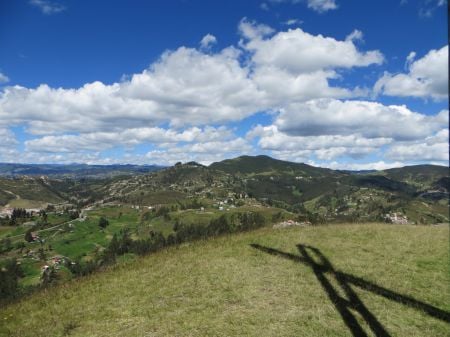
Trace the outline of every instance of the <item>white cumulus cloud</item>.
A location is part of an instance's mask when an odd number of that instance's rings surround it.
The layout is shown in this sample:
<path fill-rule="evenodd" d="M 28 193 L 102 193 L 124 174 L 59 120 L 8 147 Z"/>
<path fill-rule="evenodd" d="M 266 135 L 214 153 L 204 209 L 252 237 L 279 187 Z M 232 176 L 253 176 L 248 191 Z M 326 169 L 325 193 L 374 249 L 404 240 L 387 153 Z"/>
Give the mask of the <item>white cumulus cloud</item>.
<path fill-rule="evenodd" d="M 435 134 L 427 137 L 425 139 L 413 142 L 406 142 L 397 144 L 388 149 L 386 156 L 387 158 L 405 161 L 412 161 L 417 160 L 443 162 L 448 165 L 449 155 L 449 133 L 448 129 L 443 129 Z"/>
<path fill-rule="evenodd" d="M 262 30 L 255 25 L 245 21 L 246 31 L 243 31 L 243 36 L 249 40 L 243 43 L 244 48 L 253 54 L 252 59 L 257 66 L 265 66 L 276 67 L 287 71 L 292 74 L 298 74 L 337 68 L 341 68 L 364 67 L 373 64 L 381 64 L 384 59 L 382 53 L 376 50 L 364 52 L 360 52 L 354 44 L 352 40 L 340 41 L 333 38 L 320 35 L 313 35 L 306 32 L 299 28 L 289 30 L 285 32 L 280 32 L 268 38 L 263 38 L 268 34 L 256 33 Z"/>
<path fill-rule="evenodd" d="M 442 111 L 438 114 L 430 116 L 411 111 L 405 106 L 391 105 L 387 106 L 376 102 L 353 100 L 344 101 L 332 99 L 318 99 L 302 103 L 291 104 L 285 107 L 277 117 L 275 123 L 281 131 L 291 135 L 311 136 L 316 135 L 345 135 L 358 133 L 367 138 L 392 138 L 396 140 L 406 140 L 421 139 L 448 125 L 448 111 Z"/>
<path fill-rule="evenodd" d="M 375 93 L 392 96 L 430 98 L 437 100 L 443 100 L 448 98 L 448 46 L 445 46 L 438 50 L 430 50 L 423 58 L 413 61 L 417 53 L 411 52 L 405 61 L 409 71 L 407 73 L 393 74 L 386 72 L 376 83 L 374 87 Z"/>
<path fill-rule="evenodd" d="M 204 49 L 208 49 L 213 45 L 217 43 L 217 40 L 215 36 L 211 34 L 207 34 L 201 39 L 200 44 L 201 48 Z"/>

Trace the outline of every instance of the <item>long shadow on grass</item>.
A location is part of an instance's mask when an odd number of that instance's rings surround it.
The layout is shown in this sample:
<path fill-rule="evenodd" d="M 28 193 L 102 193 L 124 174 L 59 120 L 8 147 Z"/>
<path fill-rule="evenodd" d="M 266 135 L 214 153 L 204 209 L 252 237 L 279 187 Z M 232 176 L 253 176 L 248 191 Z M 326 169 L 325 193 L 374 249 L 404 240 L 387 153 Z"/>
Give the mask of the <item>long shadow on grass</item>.
<path fill-rule="evenodd" d="M 423 302 L 417 300 L 409 296 L 403 295 L 356 276 L 336 270 L 328 259 L 317 248 L 301 244 L 296 246 L 301 254 L 300 256 L 284 252 L 257 244 L 251 244 L 252 247 L 267 253 L 289 259 L 306 265 L 312 268 L 315 275 L 340 314 L 346 325 L 354 336 L 368 336 L 350 309 L 353 309 L 361 315 L 376 336 L 389 337 L 389 333 L 377 319 L 368 309 L 349 285 L 353 285 L 358 287 L 415 309 L 422 310 L 430 316 L 446 322 L 450 322 L 450 313 Z M 341 297 L 332 284 L 326 276 L 327 273 L 334 277 L 341 288 L 344 292 L 347 298 Z"/>

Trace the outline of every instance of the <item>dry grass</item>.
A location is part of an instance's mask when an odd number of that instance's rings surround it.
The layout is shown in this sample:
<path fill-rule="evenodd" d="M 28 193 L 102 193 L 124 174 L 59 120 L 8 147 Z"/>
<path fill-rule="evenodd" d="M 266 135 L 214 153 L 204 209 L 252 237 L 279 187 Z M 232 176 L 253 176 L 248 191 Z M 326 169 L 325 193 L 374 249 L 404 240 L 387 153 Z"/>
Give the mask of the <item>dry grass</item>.
<path fill-rule="evenodd" d="M 177 336 L 349 336 L 350 332 L 309 266 L 289 259 L 271 255 L 249 246 L 254 243 L 300 256 L 296 244 L 306 244 L 318 248 L 337 269 L 450 312 L 448 258 L 448 226 L 429 227 L 373 225 L 343 225 L 275 230 L 268 228 L 248 233 L 188 244 L 120 265 L 110 270 L 33 295 L 0 311 L 0 336 Z M 379 296 L 371 292 L 352 287 L 369 310 L 392 336 L 448 336 L 449 323 L 433 318 L 421 311 Z M 336 290 L 340 291 L 337 281 L 326 275 Z M 357 313 L 352 311 L 367 331 L 367 327 Z"/>

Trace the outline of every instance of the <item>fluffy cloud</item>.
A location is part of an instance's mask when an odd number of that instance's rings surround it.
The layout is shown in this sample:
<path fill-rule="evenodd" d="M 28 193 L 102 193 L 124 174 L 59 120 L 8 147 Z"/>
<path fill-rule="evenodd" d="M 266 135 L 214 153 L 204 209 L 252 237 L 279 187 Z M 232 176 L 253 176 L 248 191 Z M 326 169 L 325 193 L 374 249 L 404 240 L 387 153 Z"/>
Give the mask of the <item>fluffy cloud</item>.
<path fill-rule="evenodd" d="M 448 111 L 444 110 L 437 114 L 428 116 L 411 111 L 404 106 L 385 106 L 379 103 L 364 101 L 344 101 L 329 99 L 320 99 L 297 104 L 293 104 L 282 110 L 274 119 L 274 124 L 266 126 L 258 125 L 246 134 L 248 139 L 257 139 L 258 147 L 266 151 L 270 151 L 275 157 L 288 160 L 307 161 L 313 158 L 327 162 L 341 158 L 346 158 L 360 159 L 371 155 L 377 157 L 382 156 L 398 162 L 411 161 L 442 161 L 448 159 Z"/>
<path fill-rule="evenodd" d="M 357 89 L 353 90 L 337 87 L 333 87 L 329 85 L 329 79 L 338 78 L 337 72 L 331 71 L 318 71 L 311 73 L 301 74 L 293 76 L 288 72 L 278 68 L 270 67 L 261 67 L 255 71 L 253 78 L 263 94 L 265 100 L 266 106 L 275 108 L 283 106 L 287 103 L 296 102 L 302 102 L 320 97 L 341 98 L 351 97 L 366 93 Z"/>
<path fill-rule="evenodd" d="M 412 161 L 416 160 L 446 162 L 443 164 L 448 164 L 449 156 L 449 133 L 448 129 L 442 129 L 434 135 L 427 137 L 421 141 L 400 143 L 395 145 L 388 149 L 386 156 L 387 158 L 405 161 Z"/>
<path fill-rule="evenodd" d="M 5 128 L 0 128 L 0 147 L 8 147 L 13 146 L 18 144 L 18 142 L 16 138 L 14 133 L 10 130 Z"/>
<path fill-rule="evenodd" d="M 224 127 L 215 128 L 207 126 L 202 129 L 195 127 L 180 131 L 155 127 L 151 128 L 134 128 L 116 132 L 97 132 L 74 135 L 62 135 L 54 136 L 52 135 L 26 141 L 25 146 L 28 151 L 61 153 L 68 152 L 93 151 L 100 151 L 112 148 L 118 146 L 132 147 L 141 143 L 164 144 L 173 144 L 181 142 L 200 142 L 224 140 L 232 138 L 233 136 L 232 132 Z"/>
<path fill-rule="evenodd" d="M 9 161 L 10 158 L 17 161 L 17 158 L 21 158 L 18 155 L 17 146 L 19 143 L 14 133 L 10 130 L 6 128 L 0 128 L 0 160 L 5 161 L 3 162 Z"/>
<path fill-rule="evenodd" d="M 285 70 L 291 74 L 295 75 L 337 68 L 346 68 L 366 66 L 373 64 L 381 64 L 383 61 L 383 55 L 378 51 L 359 52 L 351 39 L 340 41 L 333 38 L 320 35 L 313 35 L 306 32 L 299 28 L 289 30 L 285 32 L 280 32 L 269 38 L 263 38 L 271 32 L 248 22 L 242 21 L 240 27 L 242 34 L 248 41 L 242 44 L 246 50 L 253 53 L 252 60 L 257 66 L 267 66 L 274 67 Z"/>
<path fill-rule="evenodd" d="M 330 80 L 339 78 L 338 70 L 344 68 L 359 67 L 383 63 L 383 55 L 378 51 L 371 51 L 363 52 L 359 51 L 351 39 L 341 41 L 320 35 L 315 36 L 305 32 L 299 28 L 276 33 L 269 27 L 256 24 L 245 19 L 240 22 L 239 28 L 243 39 L 240 44 L 251 56 L 252 79 L 264 96 L 266 106 L 276 108 L 290 102 L 304 101 L 321 97 L 341 98 L 352 97 L 366 94 L 365 90 L 334 87 L 329 85 Z"/>
<path fill-rule="evenodd" d="M 156 150 L 148 152 L 145 156 L 149 162 L 164 165 L 172 165 L 177 162 L 182 161 L 182 162 L 195 161 L 205 165 L 208 165 L 213 162 L 240 155 L 243 153 L 250 154 L 252 153 L 253 149 L 247 140 L 238 137 L 228 141 L 209 141 L 181 146 L 175 146 L 171 145 L 163 150 Z"/>
<path fill-rule="evenodd" d="M 355 158 L 361 158 L 380 149 L 380 147 L 392 143 L 392 138 L 367 138 L 360 134 L 336 135 L 295 136 L 281 132 L 276 125 L 264 126 L 258 125 L 249 132 L 246 136 L 250 139 L 258 137 L 258 144 L 261 149 L 272 151 L 279 157 L 308 157 L 313 155 L 322 160 L 329 160 L 344 156 L 349 156 Z"/>
<path fill-rule="evenodd" d="M 448 111 L 441 111 L 438 115 L 428 116 L 410 110 L 405 106 L 392 105 L 388 106 L 379 103 L 366 101 L 343 101 L 331 99 L 319 99 L 301 103 L 291 104 L 282 110 L 275 122 L 280 131 L 293 135 L 307 136 L 322 135 L 345 135 L 358 133 L 367 138 L 391 138 L 397 140 L 407 140 L 422 139 L 448 125 Z"/>
<path fill-rule="evenodd" d="M 238 27 L 239 31 L 244 38 L 251 40 L 256 39 L 260 39 L 266 36 L 270 35 L 275 32 L 275 30 L 269 26 L 264 24 L 258 24 L 258 23 L 254 21 L 250 21 L 246 18 L 243 18 L 240 22 Z"/>
<path fill-rule="evenodd" d="M 448 46 L 445 46 L 438 50 L 431 50 L 422 58 L 414 61 L 416 54 L 415 52 L 410 53 L 405 61 L 408 68 L 408 73 L 403 73 L 394 75 L 386 72 L 376 83 L 374 87 L 375 93 L 380 93 L 391 96 L 430 98 L 437 100 L 445 100 L 448 96 Z"/>
<path fill-rule="evenodd" d="M 200 42 L 200 47 L 203 49 L 207 50 L 213 45 L 217 43 L 217 41 L 216 37 L 210 34 L 208 34 L 204 36 Z"/>
<path fill-rule="evenodd" d="M 194 49 L 181 47 L 174 52 L 165 53 L 158 62 L 142 73 L 133 76 L 129 82 L 121 84 L 121 96 L 155 104 L 155 113 L 169 120 L 172 125 L 180 126 L 186 124 L 198 124 L 215 123 L 240 120 L 255 113 L 259 108 L 257 102 L 261 101 L 262 97 L 255 84 L 249 77 L 249 69 L 241 66 L 238 60 L 240 51 L 232 47 L 224 49 L 220 53 L 212 55 L 204 54 Z"/>
<path fill-rule="evenodd" d="M 386 162 L 382 160 L 381 161 L 362 163 L 340 163 L 336 161 L 329 163 L 321 163 L 318 165 L 316 162 L 316 166 L 320 166 L 326 167 L 331 169 L 352 170 L 356 171 L 363 170 L 384 170 L 388 169 L 393 168 L 403 167 L 407 165 L 406 163 L 398 161 L 390 162 Z"/>
<path fill-rule="evenodd" d="M 231 47 L 211 56 L 193 49 L 182 47 L 175 51 L 165 53 L 160 60 L 141 73 L 132 76 L 129 81 L 108 85 L 98 82 L 87 84 L 78 89 L 54 89 L 44 85 L 31 89 L 18 86 L 6 87 L 0 95 L 0 123 L 11 124 L 27 123 L 29 131 L 34 134 L 45 134 L 71 132 L 118 131 L 122 129 L 138 127 L 144 125 L 153 126 L 165 123 L 178 126 L 189 125 L 199 125 L 239 120 L 251 115 L 259 108 L 256 102 L 262 101 L 261 94 L 248 76 L 248 69 L 239 65 L 237 51 Z"/>

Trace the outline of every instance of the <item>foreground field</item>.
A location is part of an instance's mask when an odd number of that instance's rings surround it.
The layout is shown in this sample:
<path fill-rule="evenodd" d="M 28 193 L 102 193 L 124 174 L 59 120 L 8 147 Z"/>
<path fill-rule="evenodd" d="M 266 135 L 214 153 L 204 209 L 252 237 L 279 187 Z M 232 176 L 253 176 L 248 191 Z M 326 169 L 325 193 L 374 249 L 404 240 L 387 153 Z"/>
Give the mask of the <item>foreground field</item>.
<path fill-rule="evenodd" d="M 125 262 L 107 271 L 42 292 L 0 310 L 0 336 L 269 336 L 345 336 L 362 334 L 385 336 L 448 336 L 450 317 L 448 254 L 448 226 L 401 226 L 373 225 L 342 225 L 296 228 L 277 230 L 267 228 L 253 232 L 183 245 L 165 250 L 147 257 Z"/>

